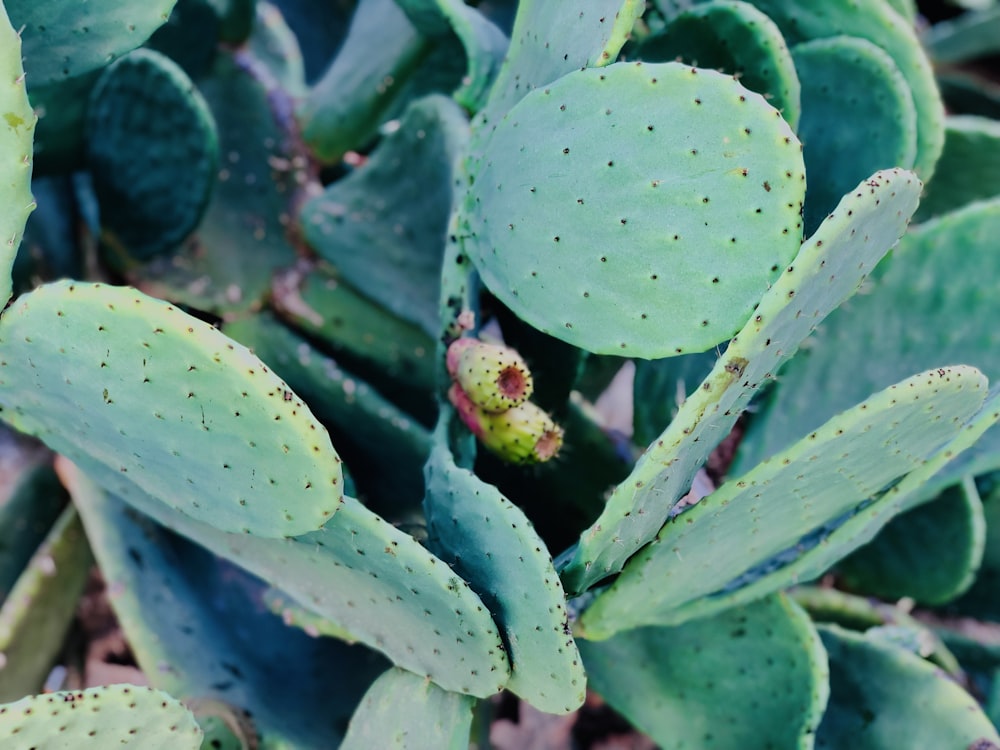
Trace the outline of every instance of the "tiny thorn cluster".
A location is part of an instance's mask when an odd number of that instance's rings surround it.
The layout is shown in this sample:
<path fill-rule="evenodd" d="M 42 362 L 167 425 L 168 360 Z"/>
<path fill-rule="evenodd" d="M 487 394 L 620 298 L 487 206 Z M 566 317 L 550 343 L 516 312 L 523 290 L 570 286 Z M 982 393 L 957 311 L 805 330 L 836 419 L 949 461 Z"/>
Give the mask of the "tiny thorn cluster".
<path fill-rule="evenodd" d="M 451 402 L 466 425 L 487 448 L 508 462 L 526 464 L 545 462 L 557 455 L 563 443 L 563 431 L 546 412 L 529 400 L 533 389 L 533 380 L 527 365 L 516 351 L 504 346 L 485 343 L 471 338 L 462 338 L 450 344 L 446 357 L 446 365 L 453 382 L 448 394 Z"/>

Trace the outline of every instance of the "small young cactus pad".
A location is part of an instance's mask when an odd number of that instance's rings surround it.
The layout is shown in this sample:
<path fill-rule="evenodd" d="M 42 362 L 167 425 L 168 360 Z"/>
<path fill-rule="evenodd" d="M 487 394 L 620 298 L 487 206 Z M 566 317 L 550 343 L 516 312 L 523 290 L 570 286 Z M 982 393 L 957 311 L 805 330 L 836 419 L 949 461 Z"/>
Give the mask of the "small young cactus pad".
<path fill-rule="evenodd" d="M 757 302 L 796 253 L 800 243 L 805 179 L 800 143 L 775 109 L 729 76 L 674 63 L 619 64 L 573 72 L 523 98 L 500 122 L 487 143 L 461 210 L 469 234 L 463 243 L 488 288 L 520 317 L 548 334 L 592 352 L 651 358 L 705 350 L 729 338 L 749 319 Z"/>
<path fill-rule="evenodd" d="M 27 697 L 16 702 L 0 706 L 0 745 L 12 748 L 43 748 L 47 750 L 105 750 L 112 747 L 130 750 L 199 750 L 203 734 L 190 711 L 165 693 L 145 687 L 120 684 L 77 691 L 67 691 Z"/>
<path fill-rule="evenodd" d="M 256 357 L 220 332 L 171 305 L 126 287 L 60 281 L 21 296 L 0 320 L 0 406 L 4 418 L 20 430 L 35 435 L 94 474 L 108 487 L 131 483 L 166 504 L 221 529 L 274 537 L 298 535 L 322 526 L 341 504 L 341 462 L 326 432 L 299 398 Z"/>

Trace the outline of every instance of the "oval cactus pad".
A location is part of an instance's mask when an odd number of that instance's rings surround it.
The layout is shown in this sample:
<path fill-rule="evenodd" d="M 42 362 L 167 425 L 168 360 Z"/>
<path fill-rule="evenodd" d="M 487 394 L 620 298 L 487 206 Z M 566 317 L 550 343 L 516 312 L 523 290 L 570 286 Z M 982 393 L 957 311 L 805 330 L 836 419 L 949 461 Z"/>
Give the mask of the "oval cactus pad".
<path fill-rule="evenodd" d="M 297 396 L 252 353 L 207 324 L 162 301 L 147 296 L 131 288 L 62 281 L 41 287 L 19 298 L 0 320 L 0 415 L 18 429 L 34 435 L 97 476 L 123 477 L 166 504 L 221 530 L 270 537 L 295 536 L 321 527 L 342 503 L 342 472 L 339 458 L 323 428 Z"/>
<path fill-rule="evenodd" d="M 727 75 L 673 63 L 651 64 L 618 63 L 605 68 L 578 70 L 524 97 L 495 128 L 465 200 L 463 219 L 470 234 L 465 244 L 487 287 L 519 316 L 546 333 L 593 352 L 653 358 L 705 350 L 732 337 L 749 318 L 758 300 L 800 248 L 805 177 L 800 143 L 775 109 Z"/>

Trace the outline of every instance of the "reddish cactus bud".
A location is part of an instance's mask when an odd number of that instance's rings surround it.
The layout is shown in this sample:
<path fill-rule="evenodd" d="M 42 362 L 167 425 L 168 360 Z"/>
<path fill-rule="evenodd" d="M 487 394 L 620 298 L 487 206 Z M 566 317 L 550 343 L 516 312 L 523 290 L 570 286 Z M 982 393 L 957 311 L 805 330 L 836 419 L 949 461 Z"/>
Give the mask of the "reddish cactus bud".
<path fill-rule="evenodd" d="M 555 457 L 561 448 L 563 441 L 563 431 L 546 412 L 532 402 L 527 401 L 500 413 L 486 411 L 473 402 L 457 383 L 449 391 L 449 399 L 455 407 L 463 421 L 487 448 L 510 463 L 529 464 L 545 462 Z"/>
<path fill-rule="evenodd" d="M 474 339 L 466 338 L 457 340 L 448 349 L 446 363 L 450 374 L 472 401 L 485 411 L 497 413 L 505 411 L 526 401 L 532 393 L 533 385 L 531 374 L 523 360 L 517 352 L 508 347 L 480 342 Z"/>

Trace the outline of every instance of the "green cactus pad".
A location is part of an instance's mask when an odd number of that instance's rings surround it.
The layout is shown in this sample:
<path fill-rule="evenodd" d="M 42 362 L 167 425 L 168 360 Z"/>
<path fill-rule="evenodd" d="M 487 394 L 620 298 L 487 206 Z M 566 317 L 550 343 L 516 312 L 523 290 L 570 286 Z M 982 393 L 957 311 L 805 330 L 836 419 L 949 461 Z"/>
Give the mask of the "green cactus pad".
<path fill-rule="evenodd" d="M 412 74 L 427 51 L 427 42 L 393 0 L 361 0 L 355 9 L 348 32 L 333 61 L 302 102 L 297 113 L 305 142 L 320 160 L 329 163 L 336 162 L 349 150 L 363 147 L 374 136 L 388 109 L 396 98 L 400 87 Z"/>
<path fill-rule="evenodd" d="M 645 10 L 645 3 L 638 0 L 598 0 L 586 3 L 586 8 L 574 3 L 555 3 L 544 0 L 527 0 L 519 3 L 506 59 L 493 86 L 486 104 L 475 120 L 476 129 L 475 152 L 489 138 L 502 117 L 529 92 L 553 82 L 564 75 L 582 68 L 603 66 L 615 61 L 635 23 Z"/>
<path fill-rule="evenodd" d="M 471 235 L 464 243 L 490 291 L 522 318 L 543 331 L 591 352 L 651 358 L 707 349 L 729 338 L 747 321 L 759 299 L 799 248 L 805 179 L 799 142 L 775 109 L 727 75 L 672 63 L 620 64 L 572 73 L 522 99 L 497 127 L 490 140 L 463 209 Z"/>
<path fill-rule="evenodd" d="M 203 734 L 190 711 L 167 694 L 147 687 L 120 684 L 77 691 L 68 691 L 26 697 L 16 702 L 0 706 L 0 742 L 12 748 L 43 748 L 47 750 L 80 750 L 86 748 L 124 748 L 134 750 L 199 750 Z"/>
<path fill-rule="evenodd" d="M 21 63 L 22 53 L 20 37 L 13 29 L 2 4 L 0 4 L 0 111 L 4 120 L 0 125 L 0 220 L 0 304 L 5 304 L 12 294 L 11 272 L 28 216 L 35 206 L 30 189 L 32 166 L 32 144 L 36 118 L 25 91 L 25 75 Z"/>
<path fill-rule="evenodd" d="M 553 713 L 568 713 L 582 706 L 585 696 L 586 679 L 577 646 L 570 632 L 564 592 L 543 541 L 539 538 L 527 518 L 494 487 L 481 481 L 469 471 L 456 466 L 450 452 L 441 446 L 432 453 L 426 469 L 428 490 L 425 505 L 430 546 L 478 591 L 504 632 L 513 671 L 507 688 L 538 709 Z"/>
<path fill-rule="evenodd" d="M 289 27 L 281 11 L 275 6 L 267 2 L 256 2 L 256 17 L 253 33 L 248 42 L 251 53 L 267 67 L 275 77 L 280 85 L 291 97 L 298 98 L 304 97 L 307 91 L 304 61 L 298 38 Z"/>
<path fill-rule="evenodd" d="M 860 548 L 837 565 L 838 579 L 846 589 L 892 601 L 907 597 L 922 605 L 942 605 L 958 596 L 972 585 L 983 558 L 986 530 L 983 507 L 972 478 L 945 491 L 938 499 L 895 517 L 870 544 Z"/>
<path fill-rule="evenodd" d="M 110 603 L 137 662 L 154 686 L 184 700 L 200 718 L 206 714 L 229 719 L 229 725 L 259 738 L 262 747 L 334 748 L 343 738 L 344 728 L 368 685 L 387 667 L 386 661 L 368 649 L 310 637 L 262 607 L 262 584 L 200 547 L 161 528 L 120 500 L 104 493 L 82 493 L 74 487 L 79 509 L 108 588 Z"/>
<path fill-rule="evenodd" d="M 217 178 L 218 144 L 214 121 L 205 101 L 181 68 L 161 53 L 139 49 L 109 65 L 92 92 L 86 120 L 87 138 L 87 159 L 98 203 L 105 243 L 129 257 L 144 260 L 173 249 L 197 227 Z"/>
<path fill-rule="evenodd" d="M 282 378 L 308 403 L 315 414 L 332 432 L 345 461 L 354 468 L 354 475 L 371 507 L 381 513 L 396 516 L 419 506 L 424 496 L 423 467 L 430 452 L 430 432 L 412 417 L 395 406 L 368 384 L 340 366 L 269 315 L 261 314 L 225 325 L 224 332 L 248 347 L 278 370 Z"/>
<path fill-rule="evenodd" d="M 74 509 L 68 506 L 63 512 L 42 544 L 34 554 L 0 609 L 0 701 L 10 701 L 40 690 L 58 655 L 63 649 L 65 637 L 75 615 L 77 602 L 84 589 L 93 560 L 83 528 Z M 0 746 L 4 731 L 0 728 Z"/>
<path fill-rule="evenodd" d="M 637 47 L 631 56 L 650 62 L 679 60 L 698 67 L 715 69 L 738 76 L 741 84 L 761 95 L 782 114 L 793 130 L 797 129 L 800 113 L 800 84 L 790 52 L 777 26 L 766 16 L 749 3 L 731 0 L 715 0 L 693 7 L 671 19 L 669 24 L 660 32 L 646 38 Z"/>
<path fill-rule="evenodd" d="M 980 410 L 966 421 L 953 439 L 942 446 L 922 464 L 858 512 L 846 515 L 803 539 L 793 547 L 782 551 L 755 569 L 746 571 L 723 590 L 685 605 L 672 615 L 679 620 L 701 617 L 750 601 L 785 587 L 817 578 L 842 558 L 868 542 L 893 518 L 903 510 L 913 505 L 943 468 L 982 438 L 983 434 L 1000 420 L 1000 389 L 995 388 Z"/>
<path fill-rule="evenodd" d="M 921 185 L 911 172 L 894 170 L 877 173 L 846 197 L 802 247 L 794 260 L 763 298 L 753 318 L 733 340 L 702 385 L 688 398 L 666 430 L 640 458 L 630 476 L 616 487 L 599 519 L 581 534 L 577 549 L 561 571 L 565 587 L 575 594 L 617 571 L 633 553 L 656 536 L 677 501 L 686 493 L 696 472 L 704 464 L 715 445 L 726 436 L 751 399 L 777 372 L 780 366 L 794 354 L 802 340 L 833 310 L 849 297 L 903 233 L 916 206 Z"/>
<path fill-rule="evenodd" d="M 1000 198 L 972 205 L 915 227 L 881 268 L 867 295 L 856 297 L 830 317 L 814 336 L 808 355 L 794 359 L 782 372 L 780 380 L 749 426 L 732 470 L 740 473 L 789 444 L 797 436 L 874 391 L 915 372 L 949 362 L 962 362 L 979 368 L 994 381 L 1000 379 L 1000 327 L 985 322 L 1000 320 L 1000 295 L 993 293 L 992 280 L 1000 277 L 1000 255 L 996 251 L 996 239 L 1000 234 Z M 1000 467 L 1000 429 L 992 432 L 933 483 L 938 489 L 970 472 L 980 473 Z"/>
<path fill-rule="evenodd" d="M 935 24 L 926 29 L 922 39 L 932 59 L 938 63 L 960 63 L 994 55 L 1000 52 L 1000 10 L 995 3 L 986 2 L 967 5 L 971 10 L 949 19 Z"/>
<path fill-rule="evenodd" d="M 874 171 L 894 167 L 913 168 L 917 145 L 917 115 L 907 81 L 889 55 L 874 44 L 861 38 L 840 36 L 800 43 L 791 50 L 802 86 L 802 118 L 797 132 L 803 143 L 808 187 L 804 217 L 807 232 L 811 232 L 836 205 L 842 194 Z"/>
<path fill-rule="evenodd" d="M 898 14 L 886 0 L 830 0 L 820 3 L 809 0 L 754 0 L 754 5 L 768 15 L 779 27 L 790 45 L 809 40 L 843 35 L 864 38 L 889 54 L 906 79 L 912 93 L 917 116 L 917 151 L 914 170 L 921 179 L 928 181 L 933 173 L 944 142 L 944 109 L 931 65 L 910 22 Z"/>
<path fill-rule="evenodd" d="M 23 55 L 31 86 L 43 85 L 83 74 L 104 66 L 113 60 L 143 44 L 150 35 L 168 19 L 176 0 L 89 0 L 85 3 L 69 2 L 62 0 L 6 0 L 5 4 L 14 27 L 23 28 L 24 50 Z"/>
<path fill-rule="evenodd" d="M 501 689 L 509 677 L 507 658 L 495 624 L 483 603 L 448 566 L 425 550 L 417 541 L 348 497 L 332 523 L 317 532 L 293 539 L 278 540 L 222 532 L 171 509 L 133 489 L 127 500 L 160 523 L 237 564 L 353 634 L 362 643 L 387 655 L 396 665 L 427 677 L 447 689 L 486 698 Z M 104 492 L 72 465 L 64 464 L 60 473 L 77 503 L 99 503 Z"/>
<path fill-rule="evenodd" d="M 199 87 L 210 108 L 217 127 L 221 162 L 208 206 L 194 236 L 173 254 L 159 257 L 128 272 L 129 281 L 149 294 L 220 315 L 258 308 L 270 291 L 273 272 L 294 263 L 298 256 L 286 237 L 288 207 L 298 199 L 299 184 L 303 175 L 289 134 L 291 113 L 280 108 L 289 106 L 282 93 L 270 87 L 275 81 L 261 63 L 245 50 L 233 52 L 219 49 L 211 75 L 201 80 Z"/>
<path fill-rule="evenodd" d="M 406 13 L 409 19 L 420 33 L 433 39 L 436 46 L 448 45 L 450 38 L 456 39 L 464 50 L 466 62 L 466 72 L 461 85 L 452 95 L 465 109 L 475 112 L 482 108 L 508 48 L 508 38 L 479 11 L 460 0 L 398 0 L 398 4 Z"/>
<path fill-rule="evenodd" d="M 935 178 L 928 184 L 916 215 L 917 220 L 924 220 L 961 208 L 974 201 L 1000 197 L 1000 122 L 989 118 L 973 116 L 953 116 L 946 119 L 945 143 Z"/>
<path fill-rule="evenodd" d="M 833 626 L 819 626 L 818 630 L 829 656 L 830 674 L 830 701 L 816 735 L 816 749 L 853 747 L 857 750 L 888 750 L 892 748 L 946 748 L 967 749 L 995 747 L 1000 741 L 1000 737 L 973 697 L 934 666 L 906 651 Z"/>
<path fill-rule="evenodd" d="M 109 487 L 130 483 L 174 508 L 221 529 L 272 537 L 297 535 L 320 527 L 337 509 L 341 499 L 341 463 L 325 431 L 297 396 L 254 355 L 213 328 L 168 304 L 126 287 L 61 282 L 47 285 L 19 298 L 0 321 L 0 406 L 7 421 L 83 465 Z M 70 419 L 75 429 L 64 429 Z"/>
<path fill-rule="evenodd" d="M 454 102 L 438 94 L 412 103 L 403 117 L 398 130 L 383 141 L 364 166 L 304 205 L 300 219 L 304 236 L 321 257 L 334 265 L 349 284 L 402 318 L 421 326 L 431 337 L 437 333 L 441 261 L 452 198 L 452 167 L 468 140 L 468 127 L 464 115 Z M 400 179 L 400 169 L 418 175 L 419 179 Z"/>
<path fill-rule="evenodd" d="M 1000 618 L 1000 602 L 996 595 L 1000 578 L 1000 484 L 993 483 L 992 487 L 985 491 L 982 498 L 986 529 L 985 547 L 981 565 L 974 582 L 970 589 L 951 606 L 952 611 L 981 619 L 995 620 Z"/>
<path fill-rule="evenodd" d="M 473 702 L 469 697 L 446 691 L 418 676 L 395 667 L 385 673 L 372 685 L 351 721 L 341 750 L 454 750 L 465 750 L 469 747 Z"/>
<path fill-rule="evenodd" d="M 979 371 L 961 365 L 923 373 L 882 391 L 823 425 L 794 445 L 741 477 L 734 478 L 666 525 L 653 543 L 630 560 L 611 588 L 599 595 L 579 620 L 585 637 L 600 639 L 630 627 L 681 622 L 689 616 L 681 607 L 698 599 L 743 587 L 745 571 L 754 571 L 788 549 L 799 555 L 798 544 L 848 514 L 856 513 L 863 502 L 877 496 L 903 476 L 923 465 L 940 447 L 952 440 L 981 408 L 986 397 L 986 380 Z"/>
<path fill-rule="evenodd" d="M 579 642 L 593 689 L 664 750 L 691 748 L 795 748 L 811 750 L 813 733 L 821 718 L 828 697 L 826 655 L 809 617 L 793 602 L 780 594 L 749 605 L 729 610 L 712 618 L 674 627 L 652 627 L 633 630 L 602 642 Z"/>

